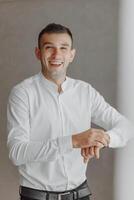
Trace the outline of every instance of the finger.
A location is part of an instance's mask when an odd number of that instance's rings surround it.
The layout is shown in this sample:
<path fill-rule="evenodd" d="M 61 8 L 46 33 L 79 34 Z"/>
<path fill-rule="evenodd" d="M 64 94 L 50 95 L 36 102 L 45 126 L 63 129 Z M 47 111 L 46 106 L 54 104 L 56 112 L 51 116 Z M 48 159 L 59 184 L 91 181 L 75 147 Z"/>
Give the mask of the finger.
<path fill-rule="evenodd" d="M 102 134 L 103 138 L 107 143 L 107 147 L 109 145 L 110 141 L 110 137 L 107 133 L 103 131 Z"/>
<path fill-rule="evenodd" d="M 86 163 L 87 161 L 85 154 L 85 148 L 82 148 L 81 150 L 81 154 L 83 158 L 83 162 Z"/>
<path fill-rule="evenodd" d="M 93 157 L 94 155 L 94 147 L 90 147 L 89 150 L 90 155 Z"/>
<path fill-rule="evenodd" d="M 98 142 L 97 143 L 95 146 L 101 149 L 105 147 L 102 143 Z"/>
<path fill-rule="evenodd" d="M 90 153 L 89 148 L 82 148 L 81 151 L 81 155 L 83 156 L 83 160 L 85 164 L 86 163 L 93 157 Z"/>
<path fill-rule="evenodd" d="M 91 130 L 90 135 L 90 139 L 92 139 L 92 142 L 96 141 L 101 143 L 105 146 L 108 146 L 109 142 L 109 139 L 107 135 L 109 135 L 105 133 L 104 130 L 100 129 L 91 129 L 90 132 Z"/>
<path fill-rule="evenodd" d="M 103 130 L 99 129 L 95 131 L 98 133 L 98 139 L 101 140 L 102 140 L 102 142 L 105 146 L 109 146 L 108 145 L 110 141 L 110 136 Z"/>
<path fill-rule="evenodd" d="M 109 143 L 108 143 L 107 139 L 102 136 L 98 136 L 96 139 L 96 141 L 100 143 L 106 147 L 107 147 Z"/>
<path fill-rule="evenodd" d="M 82 148 L 81 151 L 81 155 L 84 157 L 90 157 L 91 156 L 90 149 L 89 147 L 85 147 L 87 148 Z"/>
<path fill-rule="evenodd" d="M 91 144 L 93 145 L 89 148 L 96 146 L 102 148 L 105 146 L 103 143 L 97 140 L 96 140 Z"/>
<path fill-rule="evenodd" d="M 81 150 L 81 154 L 84 160 L 86 160 L 88 156 L 86 154 L 87 149 L 86 151 L 87 148 L 82 148 Z"/>
<path fill-rule="evenodd" d="M 81 155 L 84 157 L 85 152 L 84 154 L 84 148 L 81 148 Z"/>
<path fill-rule="evenodd" d="M 88 157 L 90 153 L 89 148 L 88 146 L 86 149 L 85 147 L 85 153 L 86 157 Z"/>
<path fill-rule="evenodd" d="M 100 155 L 100 148 L 98 147 L 94 147 L 94 151 L 96 159 L 99 159 Z"/>
<path fill-rule="evenodd" d="M 105 131 L 105 137 L 108 143 L 109 146 L 110 141 L 110 137 Z"/>

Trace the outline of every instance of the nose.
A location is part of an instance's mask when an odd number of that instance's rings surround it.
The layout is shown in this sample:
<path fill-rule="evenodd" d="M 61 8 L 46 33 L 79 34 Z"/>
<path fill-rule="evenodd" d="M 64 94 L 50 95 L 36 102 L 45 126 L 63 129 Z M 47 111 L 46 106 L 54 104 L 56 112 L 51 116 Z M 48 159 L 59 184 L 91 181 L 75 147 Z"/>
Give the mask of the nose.
<path fill-rule="evenodd" d="M 52 57 L 55 58 L 59 57 L 61 54 L 60 49 L 58 48 L 54 48 L 53 50 Z"/>

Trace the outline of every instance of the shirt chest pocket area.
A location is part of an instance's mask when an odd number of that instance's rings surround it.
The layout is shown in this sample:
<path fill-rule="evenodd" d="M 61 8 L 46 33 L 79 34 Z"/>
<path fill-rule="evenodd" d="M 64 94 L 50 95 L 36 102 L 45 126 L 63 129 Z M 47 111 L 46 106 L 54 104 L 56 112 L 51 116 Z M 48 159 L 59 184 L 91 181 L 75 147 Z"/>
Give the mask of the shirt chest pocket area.
<path fill-rule="evenodd" d="M 75 100 L 74 101 L 72 100 L 69 104 L 69 102 L 67 103 L 62 105 L 62 112 L 61 110 L 65 123 L 65 124 L 67 130 L 69 126 L 72 132 L 76 131 L 79 132 L 90 128 L 91 126 L 91 116 L 90 107 L 85 104 L 81 104 Z"/>

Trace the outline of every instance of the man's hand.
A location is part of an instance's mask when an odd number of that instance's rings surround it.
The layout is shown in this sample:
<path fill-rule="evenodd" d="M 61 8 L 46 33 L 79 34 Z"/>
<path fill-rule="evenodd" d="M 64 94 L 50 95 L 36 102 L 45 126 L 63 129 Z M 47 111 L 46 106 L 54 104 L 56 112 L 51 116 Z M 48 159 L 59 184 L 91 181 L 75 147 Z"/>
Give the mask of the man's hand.
<path fill-rule="evenodd" d="M 100 149 L 104 147 L 105 146 L 100 143 L 100 147 L 92 146 L 93 147 L 82 148 L 81 150 L 81 154 L 83 158 L 84 163 L 87 163 L 91 158 L 96 157 L 94 158 L 99 159 L 100 155 Z"/>
<path fill-rule="evenodd" d="M 100 143 L 101 144 L 105 147 L 108 146 L 110 138 L 109 138 L 108 134 L 106 134 L 104 130 L 100 129 L 91 129 L 93 128 L 89 129 L 83 132 L 78 134 L 72 135 L 72 138 L 73 148 L 83 148 L 95 146 L 96 147 L 100 147 Z M 99 149 L 95 150 L 97 152 L 98 150 Z"/>

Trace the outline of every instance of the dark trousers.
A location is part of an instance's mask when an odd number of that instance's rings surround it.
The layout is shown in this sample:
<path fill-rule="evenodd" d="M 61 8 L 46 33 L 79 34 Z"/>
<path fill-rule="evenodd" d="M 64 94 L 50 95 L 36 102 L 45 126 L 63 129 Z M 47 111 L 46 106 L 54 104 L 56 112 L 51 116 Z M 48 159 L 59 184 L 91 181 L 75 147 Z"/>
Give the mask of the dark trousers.
<path fill-rule="evenodd" d="M 91 200 L 91 193 L 89 188 L 87 184 L 87 181 L 86 181 L 81 184 L 81 185 L 76 188 L 72 190 L 68 190 L 65 192 L 68 192 L 69 191 L 71 195 L 70 196 L 66 197 L 68 196 L 59 196 L 63 198 L 60 199 L 69 200 L 69 199 L 72 200 L 73 198 L 76 200 Z M 32 189 L 24 187 L 20 187 L 20 200 L 40 200 L 37 198 L 39 198 L 41 193 L 39 193 L 41 192 L 35 189 Z M 48 196 L 43 197 L 47 200 L 51 200 L 51 197 L 49 198 L 50 193 L 51 193 L 52 196 L 52 192 L 48 192 Z M 53 196 L 52 199 L 55 200 L 53 199 L 57 200 L 58 198 L 58 196 L 57 196 L 59 193 L 59 191 L 57 195 L 56 193 L 56 196 Z M 75 198 L 72 196 L 73 195 L 75 195 Z M 54 192 L 54 195 L 55 195 L 56 192 Z M 77 197 L 78 194 L 78 199 Z M 31 196 L 30 194 L 31 192 Z"/>

